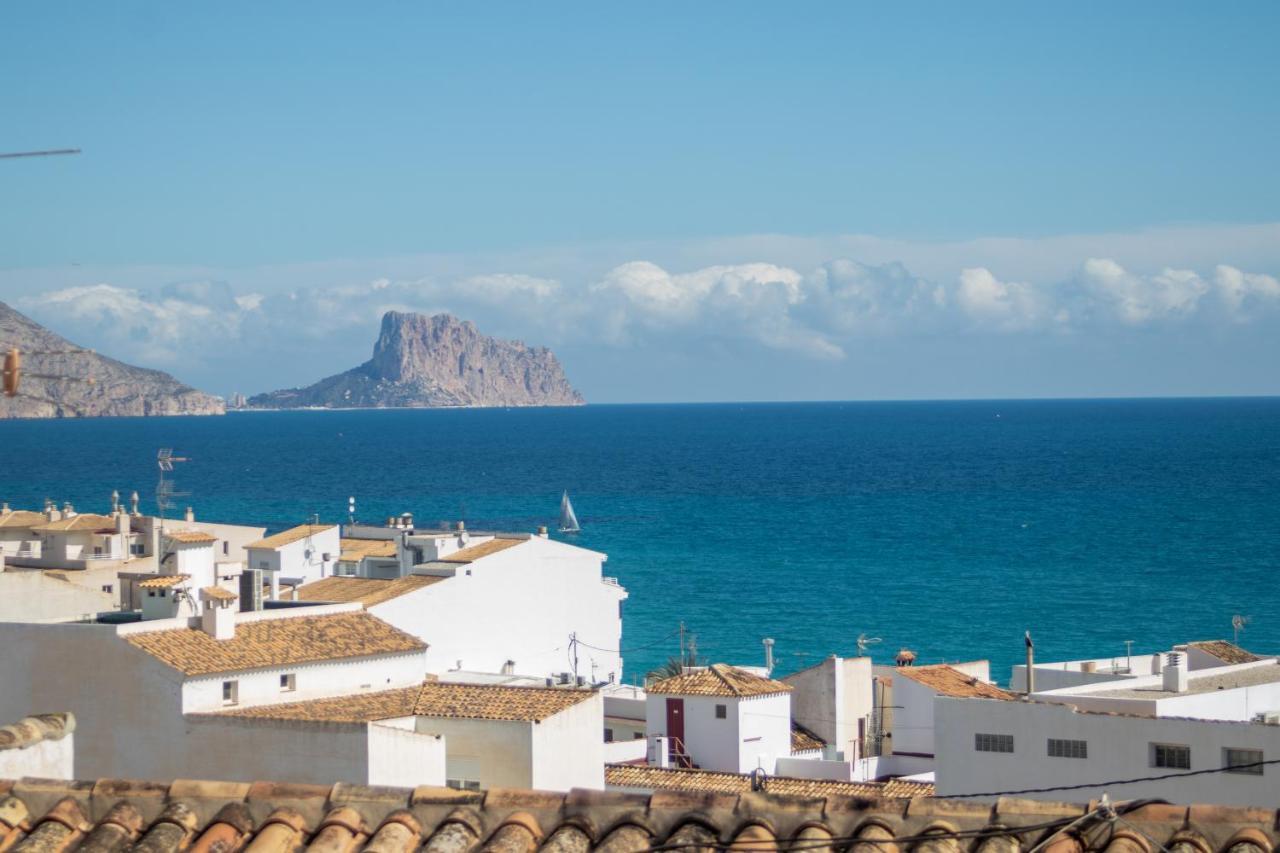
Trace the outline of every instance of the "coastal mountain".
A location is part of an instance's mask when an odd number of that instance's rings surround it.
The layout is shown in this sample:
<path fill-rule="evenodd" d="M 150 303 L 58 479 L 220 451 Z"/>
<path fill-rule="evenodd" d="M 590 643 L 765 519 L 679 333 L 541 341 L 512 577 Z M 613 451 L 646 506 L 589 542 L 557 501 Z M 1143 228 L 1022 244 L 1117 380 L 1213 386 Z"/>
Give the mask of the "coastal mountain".
<path fill-rule="evenodd" d="M 250 408 L 508 407 L 581 405 L 584 401 L 580 394 L 570 385 L 557 358 L 549 349 L 485 336 L 472 324 L 446 314 L 433 315 L 392 311 L 385 314 L 371 360 L 353 369 L 324 379 L 305 388 L 274 391 L 249 398 Z"/>
<path fill-rule="evenodd" d="M 0 418 L 30 418 L 165 415 L 211 415 L 225 413 L 222 400 L 185 385 L 164 372 L 132 366 L 99 354 L 82 350 L 0 301 L 0 358 L 15 347 L 21 354 L 21 373 L 20 395 L 11 398 L 0 393 Z"/>

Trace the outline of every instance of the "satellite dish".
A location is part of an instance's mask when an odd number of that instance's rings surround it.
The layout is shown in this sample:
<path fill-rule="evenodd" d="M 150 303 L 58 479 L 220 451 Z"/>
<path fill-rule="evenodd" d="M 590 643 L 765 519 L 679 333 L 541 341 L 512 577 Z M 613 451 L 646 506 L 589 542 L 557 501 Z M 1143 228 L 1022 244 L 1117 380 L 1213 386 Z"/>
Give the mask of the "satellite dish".
<path fill-rule="evenodd" d="M 860 633 L 856 641 L 857 653 L 859 657 L 865 656 L 869 646 L 881 643 L 883 639 L 876 637 L 869 637 L 864 633 Z"/>

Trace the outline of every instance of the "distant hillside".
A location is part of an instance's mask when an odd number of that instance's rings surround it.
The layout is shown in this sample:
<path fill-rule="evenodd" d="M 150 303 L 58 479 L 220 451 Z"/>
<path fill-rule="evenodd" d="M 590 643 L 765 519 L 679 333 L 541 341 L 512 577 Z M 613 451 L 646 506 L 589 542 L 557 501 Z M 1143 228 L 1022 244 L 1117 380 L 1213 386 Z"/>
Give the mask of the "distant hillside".
<path fill-rule="evenodd" d="M 37 418 L 66 417 L 223 414 L 225 410 L 221 400 L 183 384 L 164 372 L 132 366 L 96 353 L 39 354 L 77 349 L 76 345 L 46 329 L 0 301 L 0 355 L 16 347 L 22 354 L 23 378 L 19 397 L 10 398 L 0 393 L 0 418 Z M 34 373 L 67 378 L 51 379 L 35 378 Z M 94 382 L 79 381 L 89 378 Z"/>
<path fill-rule="evenodd" d="M 306 388 L 276 391 L 251 397 L 250 408 L 337 408 L 559 406 L 584 404 L 581 395 L 570 385 L 556 356 L 545 347 L 528 347 L 523 342 L 501 340 L 482 335 L 473 324 L 446 314 L 434 315 L 394 312 L 385 313 L 371 360 L 353 369 L 324 379 Z"/>

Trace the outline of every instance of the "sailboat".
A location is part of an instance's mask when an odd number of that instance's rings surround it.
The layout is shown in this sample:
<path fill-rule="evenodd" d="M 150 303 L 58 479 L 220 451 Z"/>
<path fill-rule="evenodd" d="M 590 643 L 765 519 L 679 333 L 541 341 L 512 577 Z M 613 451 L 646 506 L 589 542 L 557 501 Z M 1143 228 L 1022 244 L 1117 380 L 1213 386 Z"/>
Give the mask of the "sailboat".
<path fill-rule="evenodd" d="M 559 522 L 559 532 L 564 533 L 575 533 L 580 531 L 580 526 L 566 490 L 562 495 L 560 507 Z"/>

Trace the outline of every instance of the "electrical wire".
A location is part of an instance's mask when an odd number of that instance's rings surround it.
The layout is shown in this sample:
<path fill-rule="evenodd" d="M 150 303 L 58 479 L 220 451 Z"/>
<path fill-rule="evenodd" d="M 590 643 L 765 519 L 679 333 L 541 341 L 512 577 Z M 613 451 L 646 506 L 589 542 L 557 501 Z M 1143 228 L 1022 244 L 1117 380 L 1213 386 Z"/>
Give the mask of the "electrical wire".
<path fill-rule="evenodd" d="M 613 649 L 605 648 L 593 645 L 580 640 L 573 641 L 583 647 L 606 653 L 619 654 L 626 654 L 637 651 L 645 650 L 662 644 L 675 637 L 680 633 L 678 629 L 660 639 L 648 644 L 632 647 L 625 649 Z"/>
<path fill-rule="evenodd" d="M 1183 778 L 1227 772 L 1233 772 L 1270 765 L 1280 764 L 1280 759 L 1269 759 L 1249 763 L 1228 765 L 1223 767 L 1209 768 L 1142 777 L 1112 780 L 1099 782 L 1004 791 L 957 794 L 946 794 L 942 799 L 985 798 L 995 798 L 1005 796 L 1079 790 L 1094 788 L 1105 788 L 1122 785 L 1156 782 L 1170 779 Z"/>

